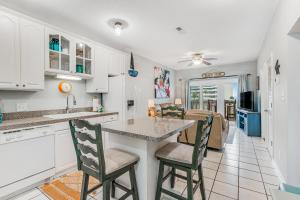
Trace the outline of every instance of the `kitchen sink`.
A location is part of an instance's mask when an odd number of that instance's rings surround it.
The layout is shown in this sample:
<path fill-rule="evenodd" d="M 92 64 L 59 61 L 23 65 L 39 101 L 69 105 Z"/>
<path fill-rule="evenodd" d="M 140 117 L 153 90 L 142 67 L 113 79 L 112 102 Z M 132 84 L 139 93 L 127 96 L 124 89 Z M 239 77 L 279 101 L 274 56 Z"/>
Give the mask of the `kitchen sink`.
<path fill-rule="evenodd" d="M 97 113 L 94 112 L 75 112 L 77 113 L 73 113 L 57 114 L 49 115 L 45 115 L 43 116 L 49 118 L 54 119 L 62 119 L 71 118 L 82 117 L 94 115 Z"/>

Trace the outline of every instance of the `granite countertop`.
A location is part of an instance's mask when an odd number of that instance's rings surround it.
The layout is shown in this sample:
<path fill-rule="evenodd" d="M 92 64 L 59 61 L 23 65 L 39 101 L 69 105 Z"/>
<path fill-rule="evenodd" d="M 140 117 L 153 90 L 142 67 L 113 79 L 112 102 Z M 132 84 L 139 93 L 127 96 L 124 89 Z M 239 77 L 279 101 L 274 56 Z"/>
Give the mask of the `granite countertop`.
<path fill-rule="evenodd" d="M 122 121 L 116 121 L 108 123 L 102 126 L 102 130 L 107 132 L 141 139 L 149 141 L 158 142 L 163 140 L 175 134 L 192 126 L 195 122 L 194 120 L 190 120 L 170 119 L 155 117 L 156 118 L 146 117 L 144 118 L 140 118 Z"/>
<path fill-rule="evenodd" d="M 0 125 L 0 131 L 8 130 L 13 129 L 24 128 L 28 127 L 35 126 L 45 125 L 58 123 L 67 121 L 73 119 L 82 119 L 98 117 L 118 114 L 118 112 L 105 112 L 101 113 L 95 112 L 95 114 L 86 116 L 87 115 L 76 117 L 72 117 L 59 119 L 55 119 L 47 117 L 42 117 L 44 116 L 38 117 L 26 118 L 20 119 L 8 120 L 4 120 Z"/>

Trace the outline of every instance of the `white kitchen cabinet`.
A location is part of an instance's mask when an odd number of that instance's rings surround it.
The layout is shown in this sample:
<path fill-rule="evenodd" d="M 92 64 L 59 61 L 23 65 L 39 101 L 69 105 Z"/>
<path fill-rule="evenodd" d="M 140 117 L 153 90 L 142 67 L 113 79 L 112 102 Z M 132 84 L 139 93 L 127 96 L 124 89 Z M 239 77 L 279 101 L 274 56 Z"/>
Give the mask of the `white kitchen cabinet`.
<path fill-rule="evenodd" d="M 62 123 L 60 124 L 54 125 L 57 127 L 61 127 L 57 129 L 59 130 L 55 130 L 55 166 L 56 174 L 60 174 L 58 173 L 63 172 L 66 170 L 73 168 L 77 165 L 77 162 L 76 155 L 72 138 L 68 123 Z"/>
<path fill-rule="evenodd" d="M 72 42 L 73 39 L 69 36 L 68 35 L 56 30 L 48 28 L 46 28 L 45 35 L 45 73 L 51 75 L 60 73 L 63 74 L 72 73 L 74 69 L 74 60 L 72 56 L 70 55 L 74 54 L 74 42 Z"/>
<path fill-rule="evenodd" d="M 20 86 L 19 80 L 20 82 L 20 54 L 19 47 L 20 49 L 19 40 L 19 21 L 17 17 L 13 15 L 0 11 L 0 43 L 2 47 L 0 50 L 0 62 L 1 60 L 0 69 L 0 89 L 16 89 Z"/>
<path fill-rule="evenodd" d="M 89 43 L 85 41 L 79 40 L 77 39 L 75 43 L 75 56 L 75 73 L 87 79 L 93 78 L 94 66 L 94 48 L 93 44 Z"/>
<path fill-rule="evenodd" d="M 110 51 L 109 54 L 109 59 L 108 74 L 112 76 L 115 76 L 126 73 L 125 72 L 125 58 L 126 58 L 124 54 L 118 52 L 112 51 Z"/>
<path fill-rule="evenodd" d="M 86 91 L 89 93 L 107 93 L 108 91 L 108 73 L 109 55 L 108 51 L 104 48 L 99 46 L 96 46 L 95 49 L 95 55 L 94 57 L 95 61 L 94 70 L 93 75 L 94 73 L 94 78 L 90 80 L 87 80 L 86 85 Z"/>
<path fill-rule="evenodd" d="M 0 49 L 0 58 L 1 62 L 0 69 L 0 89 L 7 90 L 39 90 L 44 88 L 44 72 L 43 68 L 44 62 L 44 27 L 37 23 L 28 20 L 22 19 L 10 14 L 0 11 L 0 44 L 4 47 Z"/>
<path fill-rule="evenodd" d="M 20 24 L 21 58 L 21 76 L 20 83 L 22 84 L 19 86 L 26 90 L 36 90 L 44 88 L 44 26 L 25 19 L 21 19 Z"/>

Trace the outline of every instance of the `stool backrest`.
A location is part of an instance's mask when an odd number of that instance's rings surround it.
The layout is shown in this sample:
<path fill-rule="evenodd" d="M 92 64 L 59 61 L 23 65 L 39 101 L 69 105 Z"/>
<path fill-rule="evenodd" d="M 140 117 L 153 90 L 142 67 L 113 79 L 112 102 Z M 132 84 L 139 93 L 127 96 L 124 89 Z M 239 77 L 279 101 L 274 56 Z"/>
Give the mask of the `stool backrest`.
<path fill-rule="evenodd" d="M 213 121 L 213 117 L 214 116 L 210 115 L 205 119 L 207 120 L 198 120 L 197 124 L 197 128 L 195 144 L 194 147 L 192 160 L 192 164 L 194 168 L 197 168 L 199 163 L 202 162 L 203 159 L 206 155 L 207 151 L 207 147 L 211 130 L 212 125 Z"/>
<path fill-rule="evenodd" d="M 164 118 L 171 118 L 184 119 L 184 110 L 183 108 L 179 108 L 176 106 L 168 106 L 166 107 L 162 107 L 161 110 L 161 116 Z"/>
<path fill-rule="evenodd" d="M 81 170 L 90 175 L 102 181 L 105 175 L 105 163 L 103 145 L 102 137 L 101 124 L 92 125 L 88 122 L 84 120 L 70 120 L 69 123 L 72 137 L 76 153 L 78 170 Z"/>

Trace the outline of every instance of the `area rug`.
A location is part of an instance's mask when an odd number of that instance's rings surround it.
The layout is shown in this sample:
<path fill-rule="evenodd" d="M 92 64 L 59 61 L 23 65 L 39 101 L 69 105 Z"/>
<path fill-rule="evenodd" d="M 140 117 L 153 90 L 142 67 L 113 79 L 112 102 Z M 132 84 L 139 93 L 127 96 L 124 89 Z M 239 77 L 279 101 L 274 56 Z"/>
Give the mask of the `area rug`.
<path fill-rule="evenodd" d="M 44 184 L 40 189 L 53 200 L 80 200 L 80 195 L 82 179 L 82 172 L 76 171 L 78 172 L 71 173 L 58 178 L 54 180 L 50 183 Z M 89 182 L 89 188 L 91 188 L 99 184 L 98 180 L 92 177 L 90 177 Z"/>

